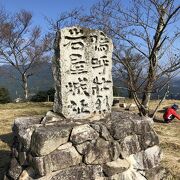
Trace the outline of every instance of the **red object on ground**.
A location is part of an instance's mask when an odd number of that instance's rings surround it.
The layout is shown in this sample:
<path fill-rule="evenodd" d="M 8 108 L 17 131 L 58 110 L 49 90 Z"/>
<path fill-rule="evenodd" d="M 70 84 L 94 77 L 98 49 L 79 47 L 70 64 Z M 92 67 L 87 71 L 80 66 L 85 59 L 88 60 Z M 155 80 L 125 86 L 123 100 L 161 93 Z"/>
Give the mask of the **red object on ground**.
<path fill-rule="evenodd" d="M 172 107 L 168 108 L 164 114 L 163 118 L 166 119 L 171 119 L 172 114 L 174 116 L 179 120 L 180 120 L 180 115 L 178 115 L 176 111 L 172 108 L 170 108 Z"/>

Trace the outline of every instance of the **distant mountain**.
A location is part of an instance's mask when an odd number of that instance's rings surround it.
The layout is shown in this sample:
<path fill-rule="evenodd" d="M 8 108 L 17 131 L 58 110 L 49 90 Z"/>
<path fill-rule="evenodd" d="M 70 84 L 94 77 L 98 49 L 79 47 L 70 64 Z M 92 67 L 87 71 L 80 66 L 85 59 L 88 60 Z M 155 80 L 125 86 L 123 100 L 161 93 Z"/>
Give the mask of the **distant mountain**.
<path fill-rule="evenodd" d="M 52 73 L 51 67 L 51 63 L 44 63 L 40 68 L 38 71 L 38 73 L 31 77 L 30 77 L 29 81 L 29 85 L 30 93 L 33 94 L 37 93 L 38 91 L 43 90 L 41 91 L 47 90 L 53 87 L 54 87 L 54 83 Z M 14 99 L 18 97 L 23 97 L 23 92 L 21 87 L 18 82 L 11 78 L 7 77 L 7 75 L 6 74 L 0 73 L 0 87 L 4 87 L 8 89 L 10 93 L 12 99 Z M 171 81 L 170 90 L 168 97 L 168 98 L 173 99 L 180 99 L 180 76 L 178 76 Z M 118 97 L 119 96 L 123 96 L 127 97 L 128 96 L 128 92 L 125 86 L 122 82 L 118 80 L 114 80 L 114 85 L 119 88 L 116 89 Z M 13 74 L 14 77 L 18 77 L 18 73 L 17 72 L 13 67 L 8 65 L 5 65 L 0 67 L 0 72 L 4 72 L 1 70 L 5 69 L 12 74 Z M 154 95 L 155 98 L 158 96 Z M 163 93 L 159 95 L 161 96 Z"/>
<path fill-rule="evenodd" d="M 38 68 L 38 73 L 34 75 L 29 78 L 29 89 L 31 94 L 34 94 L 41 90 L 47 90 L 53 87 L 53 83 L 54 83 L 52 74 L 51 65 L 50 63 L 45 63 L 39 67 L 41 68 L 39 70 Z M 10 94 L 11 98 L 14 99 L 18 97 L 23 97 L 23 91 L 18 81 L 17 82 L 14 78 L 10 78 L 8 74 L 1 72 L 4 72 L 4 70 L 7 72 L 11 72 L 11 75 L 13 75 L 13 77 L 19 77 L 19 75 L 18 73 L 12 66 L 8 65 L 3 65 L 5 66 L 1 66 L 0 73 L 1 71 L 0 78 L 0 87 L 4 87 L 8 89 Z"/>

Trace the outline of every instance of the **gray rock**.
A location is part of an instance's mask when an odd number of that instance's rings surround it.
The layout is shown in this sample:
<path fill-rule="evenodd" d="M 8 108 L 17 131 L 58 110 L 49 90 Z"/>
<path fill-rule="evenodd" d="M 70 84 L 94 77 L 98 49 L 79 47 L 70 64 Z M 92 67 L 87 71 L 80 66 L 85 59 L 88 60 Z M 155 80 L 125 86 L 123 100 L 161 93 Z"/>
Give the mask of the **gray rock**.
<path fill-rule="evenodd" d="M 32 134 L 36 127 L 41 126 L 39 123 L 40 123 L 42 117 L 40 116 L 37 116 L 33 117 L 20 117 L 16 119 L 15 119 L 13 127 L 13 131 L 15 136 L 17 136 L 20 141 L 20 143 L 22 143 L 24 148 L 28 151 L 30 147 L 31 137 Z"/>
<path fill-rule="evenodd" d="M 90 124 L 92 128 L 98 132 L 101 138 L 102 138 L 108 141 L 108 140 L 112 140 L 113 139 L 111 135 L 110 134 L 110 133 L 107 128 L 103 123 L 92 123 L 94 124 Z"/>
<path fill-rule="evenodd" d="M 33 168 L 30 167 L 24 170 L 23 171 L 20 176 L 18 180 L 33 180 L 35 176 L 35 172 Z"/>
<path fill-rule="evenodd" d="M 18 158 L 18 153 L 17 149 L 13 147 L 12 150 L 12 157 Z"/>
<path fill-rule="evenodd" d="M 8 173 L 9 176 L 15 180 L 18 179 L 18 178 L 20 175 L 22 171 L 22 167 L 21 167 L 18 162 L 14 157 L 12 160 L 11 158 L 10 167 Z"/>
<path fill-rule="evenodd" d="M 69 168 L 61 171 L 56 175 L 52 178 L 49 180 L 105 180 L 105 177 L 103 176 L 102 167 L 98 165 L 92 165 L 94 166 L 89 165 L 87 166 L 78 166 Z"/>
<path fill-rule="evenodd" d="M 118 142 L 117 141 L 113 141 L 111 142 L 112 150 L 111 149 L 113 156 L 113 160 L 115 160 L 119 158 L 121 154 L 121 148 Z"/>
<path fill-rule="evenodd" d="M 158 145 L 159 144 L 159 140 L 158 136 L 154 130 L 149 131 L 151 132 L 145 132 L 143 135 L 139 136 L 138 136 L 141 148 L 142 149 L 144 150 L 155 145 Z"/>
<path fill-rule="evenodd" d="M 81 154 L 83 155 L 87 154 L 89 148 L 90 149 L 94 147 L 94 143 L 91 141 L 92 142 L 88 141 L 87 141 L 81 144 L 77 144 L 76 147 L 77 151 Z"/>
<path fill-rule="evenodd" d="M 36 128 L 32 136 L 31 144 L 31 148 L 32 152 L 39 156 L 47 155 L 53 151 L 61 145 L 67 142 L 68 141 L 71 129 L 72 129 L 71 126 L 67 125 L 55 126 L 49 126 Z"/>
<path fill-rule="evenodd" d="M 99 135 L 92 127 L 87 124 L 85 124 L 83 125 L 75 126 L 72 131 L 71 133 L 70 140 L 72 142 L 75 144 L 79 144 L 85 142 L 85 141 L 89 141 L 94 139 L 95 141 L 99 136 Z"/>
<path fill-rule="evenodd" d="M 103 165 L 103 169 L 104 173 L 108 176 L 112 176 L 112 175 L 121 173 L 127 170 L 130 166 L 129 162 L 127 160 L 123 159 L 117 159 L 117 160 L 110 162 L 107 163 Z"/>
<path fill-rule="evenodd" d="M 139 144 L 138 136 L 136 135 L 133 135 L 125 137 L 123 141 L 120 142 L 121 154 L 123 158 L 127 157 L 132 154 L 134 154 L 140 151 L 141 150 L 140 143 Z"/>
<path fill-rule="evenodd" d="M 82 158 L 73 146 L 72 146 L 69 148 L 65 149 L 57 150 L 51 153 L 46 156 L 40 157 L 34 157 L 33 164 L 34 168 L 39 175 L 42 176 L 43 176 L 49 173 L 60 170 L 66 168 L 76 165 L 80 164 L 82 162 Z"/>
<path fill-rule="evenodd" d="M 153 168 L 151 169 L 147 169 L 149 170 L 145 171 L 145 177 L 149 180 L 171 180 L 175 179 L 169 171 L 163 167 L 159 166 Z"/>
<path fill-rule="evenodd" d="M 112 151 L 111 142 L 107 141 L 106 141 L 103 139 L 99 138 L 94 145 L 95 146 L 89 146 L 91 147 L 87 149 L 87 152 L 84 157 L 84 160 L 86 164 L 100 164 L 108 162 L 113 160 L 113 155 Z"/>
<path fill-rule="evenodd" d="M 135 134 L 140 135 L 144 135 L 146 133 L 151 131 L 152 129 L 148 121 L 139 119 L 140 120 L 135 120 L 131 121 L 133 122 L 133 130 Z"/>
<path fill-rule="evenodd" d="M 109 180 L 147 180 L 142 174 L 137 171 L 133 169 L 128 169 L 128 170 L 122 173 L 118 174 L 116 174 L 110 177 Z"/>
<path fill-rule="evenodd" d="M 109 127 L 111 134 L 115 140 L 122 140 L 127 136 L 131 135 L 133 132 L 133 122 L 130 120 L 126 120 L 128 119 L 124 120 L 122 118 L 121 122 L 118 118 L 118 120 L 112 121 L 112 122 L 110 129 Z"/>
<path fill-rule="evenodd" d="M 155 167 L 159 165 L 161 158 L 161 151 L 159 147 L 160 146 L 155 145 L 155 146 L 149 148 L 144 151 L 139 152 L 135 154 L 130 155 L 127 159 L 131 164 L 134 169 L 143 170 L 147 170 Z"/>
<path fill-rule="evenodd" d="M 41 124 L 45 124 L 55 122 L 60 122 L 65 120 L 65 118 L 63 116 L 53 112 L 54 111 L 48 111 L 46 114 L 46 115 L 41 122 Z"/>
<path fill-rule="evenodd" d="M 27 159 L 26 154 L 26 152 L 19 152 L 19 156 L 18 157 L 20 165 L 25 165 L 25 162 L 27 166 L 26 157 Z"/>

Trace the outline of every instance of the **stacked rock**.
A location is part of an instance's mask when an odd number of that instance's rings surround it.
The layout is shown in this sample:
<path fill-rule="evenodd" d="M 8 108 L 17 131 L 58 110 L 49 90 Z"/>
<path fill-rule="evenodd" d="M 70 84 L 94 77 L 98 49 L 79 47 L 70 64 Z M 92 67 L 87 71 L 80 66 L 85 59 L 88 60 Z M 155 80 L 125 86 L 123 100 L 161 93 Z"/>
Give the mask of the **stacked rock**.
<path fill-rule="evenodd" d="M 63 179 L 61 180 L 70 179 L 76 180 L 79 179 L 120 179 L 124 180 L 135 179 L 147 179 L 149 171 L 154 171 L 160 168 L 161 151 L 158 145 L 159 143 L 158 137 L 147 121 L 143 120 L 136 116 L 131 114 L 127 114 L 120 112 L 112 112 L 111 118 L 97 121 L 72 120 L 66 119 L 53 112 L 49 111 L 46 116 L 49 120 L 46 124 L 40 124 L 41 118 L 18 118 L 16 119 L 13 127 L 15 138 L 12 150 L 13 157 L 11 163 L 8 174 L 12 179 L 24 179 L 28 178 L 37 179 Z M 157 171 L 155 176 L 158 176 Z"/>

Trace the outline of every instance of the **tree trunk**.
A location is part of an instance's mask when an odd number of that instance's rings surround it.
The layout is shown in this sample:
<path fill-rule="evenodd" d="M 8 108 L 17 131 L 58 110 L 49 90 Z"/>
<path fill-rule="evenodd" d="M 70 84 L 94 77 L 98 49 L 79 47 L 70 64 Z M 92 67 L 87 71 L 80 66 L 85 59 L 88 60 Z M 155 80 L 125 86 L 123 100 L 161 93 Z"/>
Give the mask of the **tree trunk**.
<path fill-rule="evenodd" d="M 156 79 L 156 75 L 157 63 L 157 56 L 158 52 L 156 51 L 155 50 L 153 56 L 149 59 L 150 63 L 148 75 L 148 79 L 145 89 L 144 88 L 145 92 L 143 94 L 142 101 L 141 105 L 142 105 L 141 109 L 142 109 L 141 111 L 142 115 L 146 116 L 148 113 L 149 102 L 150 100 L 153 89 L 154 83 Z"/>
<path fill-rule="evenodd" d="M 22 81 L 23 85 L 24 95 L 25 100 L 27 100 L 29 95 L 28 86 L 28 79 L 26 73 L 25 73 L 23 74 L 22 75 Z"/>

